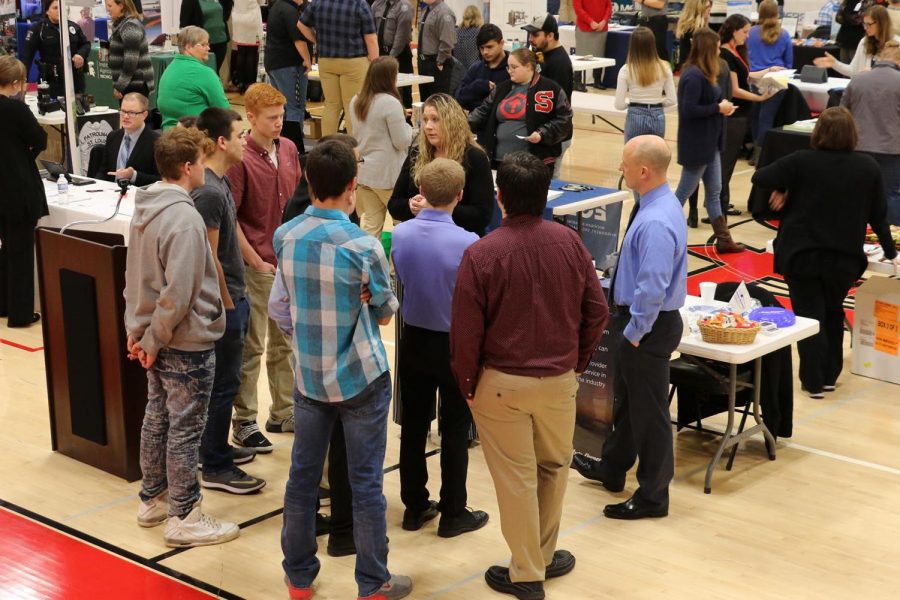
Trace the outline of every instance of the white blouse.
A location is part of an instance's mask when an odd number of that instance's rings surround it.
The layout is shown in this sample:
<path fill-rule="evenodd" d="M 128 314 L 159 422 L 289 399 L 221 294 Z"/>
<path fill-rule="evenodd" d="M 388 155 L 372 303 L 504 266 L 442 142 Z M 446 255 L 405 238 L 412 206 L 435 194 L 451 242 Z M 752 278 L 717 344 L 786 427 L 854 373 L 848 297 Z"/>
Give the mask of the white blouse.
<path fill-rule="evenodd" d="M 665 66 L 665 76 L 658 79 L 648 86 L 641 86 L 631 80 L 630 70 L 626 62 L 619 70 L 615 98 L 615 108 L 621 110 L 626 109 L 629 103 L 646 104 L 661 104 L 665 107 L 676 105 L 676 93 L 672 71 L 668 65 Z"/>

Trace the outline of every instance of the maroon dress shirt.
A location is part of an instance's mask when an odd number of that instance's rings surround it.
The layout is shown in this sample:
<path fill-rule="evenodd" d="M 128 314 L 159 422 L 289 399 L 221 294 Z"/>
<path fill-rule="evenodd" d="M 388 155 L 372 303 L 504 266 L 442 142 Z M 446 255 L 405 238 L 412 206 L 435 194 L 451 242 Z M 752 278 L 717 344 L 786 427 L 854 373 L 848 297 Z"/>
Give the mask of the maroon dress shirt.
<path fill-rule="evenodd" d="M 468 248 L 463 256 L 457 277 L 452 306 L 450 338 L 453 371 L 463 395 L 472 398 L 481 368 L 489 367 L 508 374 L 535 377 L 559 375 L 571 369 L 583 373 L 598 344 L 608 317 L 608 307 L 589 253 L 576 233 L 566 226 L 535 216 L 517 216 L 504 219 L 500 227 Z"/>
<path fill-rule="evenodd" d="M 268 153 L 248 136 L 242 162 L 233 166 L 227 171 L 237 212 L 237 220 L 249 244 L 265 262 L 277 266 L 273 243 L 274 232 L 281 225 L 283 209 L 300 182 L 301 169 L 295 144 L 286 138 L 276 139 L 278 167 L 273 163 Z"/>

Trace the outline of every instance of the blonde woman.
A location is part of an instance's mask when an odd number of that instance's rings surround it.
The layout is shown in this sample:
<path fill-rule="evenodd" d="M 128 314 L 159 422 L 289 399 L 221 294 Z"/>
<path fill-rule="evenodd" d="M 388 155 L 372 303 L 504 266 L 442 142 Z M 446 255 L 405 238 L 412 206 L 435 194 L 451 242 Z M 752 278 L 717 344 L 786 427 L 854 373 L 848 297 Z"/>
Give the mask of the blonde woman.
<path fill-rule="evenodd" d="M 636 136 L 649 134 L 665 137 L 665 121 L 664 108 L 676 104 L 676 94 L 672 72 L 669 64 L 658 57 L 654 34 L 648 27 L 636 27 L 631 37 L 626 64 L 619 70 L 615 101 L 615 107 L 620 110 L 627 109 L 624 134 L 626 142 Z"/>
<path fill-rule="evenodd" d="M 406 123 L 404 110 L 396 84 L 399 66 L 397 60 L 389 56 L 381 56 L 371 64 L 360 92 L 350 100 L 350 116 L 362 163 L 358 172 L 357 206 L 361 229 L 380 239 L 388 203 L 407 151 L 412 140 L 412 127 Z"/>
<path fill-rule="evenodd" d="M 470 5 L 465 8 L 462 20 L 456 31 L 457 35 L 457 42 L 453 52 L 454 57 L 461 62 L 466 69 L 479 60 L 480 56 L 476 40 L 477 35 L 484 23 L 483 17 L 478 7 L 474 5 Z"/>
<path fill-rule="evenodd" d="M 398 221 L 404 221 L 414 218 L 421 209 L 429 207 L 419 192 L 418 175 L 424 167 L 436 158 L 449 158 L 461 164 L 466 172 L 466 179 L 462 199 L 453 211 L 453 221 L 461 227 L 482 237 L 493 215 L 494 207 L 494 187 L 489 158 L 483 149 L 477 144 L 468 124 L 465 113 L 459 104 L 449 95 L 440 93 L 431 95 L 424 103 L 418 138 L 413 142 L 396 182 L 388 207 L 391 216 Z"/>
<path fill-rule="evenodd" d="M 687 0 L 684 4 L 676 26 L 676 36 L 678 40 L 679 57 L 676 63 L 679 70 L 690 54 L 693 36 L 694 32 L 708 25 L 713 3 L 712 0 Z"/>

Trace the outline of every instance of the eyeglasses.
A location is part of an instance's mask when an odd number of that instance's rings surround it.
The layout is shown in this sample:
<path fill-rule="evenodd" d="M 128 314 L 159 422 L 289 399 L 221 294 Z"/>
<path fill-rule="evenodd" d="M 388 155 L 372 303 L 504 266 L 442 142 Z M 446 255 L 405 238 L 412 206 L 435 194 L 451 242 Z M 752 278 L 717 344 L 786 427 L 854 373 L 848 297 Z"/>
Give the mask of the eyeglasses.
<path fill-rule="evenodd" d="M 873 22 L 868 22 L 864 20 L 863 22 L 863 26 L 864 28 L 868 28 L 873 26 L 876 24 Z"/>
<path fill-rule="evenodd" d="M 147 112 L 146 110 L 137 112 L 133 111 L 119 110 L 119 114 L 124 117 L 128 117 L 133 118 L 137 117 Z"/>

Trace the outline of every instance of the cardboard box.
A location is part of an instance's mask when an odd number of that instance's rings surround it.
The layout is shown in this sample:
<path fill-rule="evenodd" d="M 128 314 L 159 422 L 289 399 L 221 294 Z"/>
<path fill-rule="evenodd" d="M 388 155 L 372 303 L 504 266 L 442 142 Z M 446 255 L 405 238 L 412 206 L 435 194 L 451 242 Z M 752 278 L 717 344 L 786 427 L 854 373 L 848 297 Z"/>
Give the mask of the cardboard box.
<path fill-rule="evenodd" d="M 900 280 L 882 277 L 871 277 L 857 291 L 855 297 L 855 310 L 853 332 L 852 373 L 893 383 L 900 384 L 900 351 L 897 346 L 900 341 Z"/>
<path fill-rule="evenodd" d="M 310 139 L 318 139 L 322 137 L 322 124 L 321 117 L 313 116 L 312 118 L 304 121 L 304 137 Z"/>

